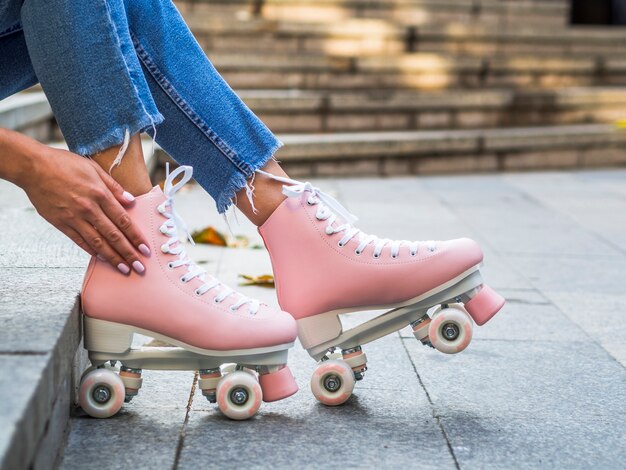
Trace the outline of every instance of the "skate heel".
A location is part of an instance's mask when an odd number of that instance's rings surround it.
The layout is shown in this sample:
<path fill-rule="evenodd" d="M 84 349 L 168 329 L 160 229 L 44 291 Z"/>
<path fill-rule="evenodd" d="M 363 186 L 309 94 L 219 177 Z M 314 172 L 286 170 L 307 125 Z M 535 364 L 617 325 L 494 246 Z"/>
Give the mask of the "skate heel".
<path fill-rule="evenodd" d="M 483 325 L 493 317 L 503 306 L 505 302 L 505 299 L 488 286 L 484 284 L 480 291 L 465 304 L 466 309 L 477 325 Z"/>
<path fill-rule="evenodd" d="M 91 352 L 116 353 L 123 353 L 128 351 L 131 347 L 133 336 L 133 330 L 130 326 L 98 319 L 91 318 L 83 315 L 84 348 Z"/>

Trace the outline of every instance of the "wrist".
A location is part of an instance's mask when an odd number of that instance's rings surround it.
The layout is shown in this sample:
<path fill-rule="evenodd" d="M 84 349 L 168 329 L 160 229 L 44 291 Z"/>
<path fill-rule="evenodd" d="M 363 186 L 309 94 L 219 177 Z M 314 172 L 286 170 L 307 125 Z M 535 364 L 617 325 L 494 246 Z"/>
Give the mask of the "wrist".
<path fill-rule="evenodd" d="M 31 182 L 37 180 L 36 173 L 39 168 L 48 147 L 35 140 L 25 136 L 16 132 L 0 129 L 0 154 L 4 154 L 0 166 L 0 177 L 9 181 L 24 189 Z"/>

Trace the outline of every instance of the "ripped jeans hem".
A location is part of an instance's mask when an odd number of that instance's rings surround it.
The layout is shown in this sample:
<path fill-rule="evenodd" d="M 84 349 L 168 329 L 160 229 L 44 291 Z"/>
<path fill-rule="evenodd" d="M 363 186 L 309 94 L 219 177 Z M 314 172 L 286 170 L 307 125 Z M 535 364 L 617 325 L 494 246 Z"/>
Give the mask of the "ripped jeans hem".
<path fill-rule="evenodd" d="M 127 130 L 131 136 L 137 133 L 145 131 L 163 122 L 164 117 L 159 113 L 153 115 L 145 113 L 140 117 L 138 117 L 125 124 L 120 125 L 109 131 L 105 135 L 93 142 L 86 144 L 80 144 L 69 150 L 82 156 L 91 156 L 115 146 L 119 146 L 123 144 L 126 132 Z"/>
<path fill-rule="evenodd" d="M 275 145 L 269 149 L 268 153 L 248 165 L 250 169 L 248 172 L 234 171 L 216 201 L 218 213 L 223 214 L 233 205 L 236 200 L 239 191 L 246 187 L 248 181 L 258 170 L 262 168 L 273 158 L 275 154 L 285 144 L 281 141 L 277 139 Z"/>

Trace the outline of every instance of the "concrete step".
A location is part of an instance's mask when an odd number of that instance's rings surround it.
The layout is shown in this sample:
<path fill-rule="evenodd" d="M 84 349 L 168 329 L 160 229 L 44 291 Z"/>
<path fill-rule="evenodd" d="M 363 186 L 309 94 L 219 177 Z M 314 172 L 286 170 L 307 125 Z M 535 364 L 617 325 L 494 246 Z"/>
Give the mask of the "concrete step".
<path fill-rule="evenodd" d="M 415 89 L 485 88 L 502 87 L 542 87 L 619 85 L 626 83 L 626 60 L 619 58 L 598 59 L 594 58 L 545 58 L 519 55 L 474 57 L 419 53 L 400 54 L 370 57 L 344 58 L 319 55 L 287 55 L 279 53 L 220 54 L 209 52 L 209 56 L 232 87 L 242 89 Z"/>
<path fill-rule="evenodd" d="M 626 43 L 626 30 L 615 28 L 549 27 L 545 25 L 529 25 L 521 21 L 511 24 L 494 25 L 466 24 L 456 22 L 436 23 L 432 22 L 424 25 L 404 24 L 378 19 L 348 18 L 340 21 L 317 23 L 301 21 L 277 21 L 262 19 L 241 20 L 235 19 L 227 21 L 214 16 L 207 18 L 191 12 L 186 15 L 186 20 L 206 50 L 241 52 L 267 50 L 268 46 L 275 50 L 297 52 L 322 52 L 335 55 L 368 55 L 386 52 L 413 51 L 460 53 L 470 54 L 523 53 L 563 55 L 593 55 L 618 53 Z"/>
<path fill-rule="evenodd" d="M 299 178 L 348 176 L 377 176 L 466 173 L 610 167 L 626 165 L 626 153 L 623 149 L 626 142 L 626 132 L 612 125 L 593 124 L 585 125 L 492 129 L 392 132 L 364 132 L 320 134 L 278 134 L 278 138 L 286 144 L 277 152 L 276 157 L 291 176 Z M 156 157 L 161 165 L 172 160 L 161 148 L 157 146 Z"/>
<path fill-rule="evenodd" d="M 431 131 L 279 135 L 285 145 L 276 156 L 293 176 L 320 176 L 393 175 L 550 169 L 555 168 L 575 168 L 622 165 L 626 164 L 626 153 L 623 149 L 626 142 L 626 133 L 610 125 L 577 125 L 566 126 L 448 131 Z"/>
<path fill-rule="evenodd" d="M 238 90 L 238 94 L 248 105 L 273 131 L 283 133 L 306 132 L 339 132 L 392 130 L 459 129 L 463 128 L 529 126 L 588 123 L 609 123 L 626 117 L 626 88 L 568 88 L 548 90 L 456 90 L 429 93 L 401 90 L 370 90 L 361 92 L 339 91 L 257 90 Z"/>
<path fill-rule="evenodd" d="M 43 141 L 50 139 L 54 129 L 53 125 L 54 121 L 52 111 L 48 102 L 43 92 L 28 92 L 17 94 L 0 101 L 0 127 L 15 130 L 26 134 Z"/>
<path fill-rule="evenodd" d="M 0 180 L 0 222 L 3 228 L 0 234 L 0 245 L 3 251 L 0 261 L 0 395 L 0 469 L 54 469 L 58 453 L 64 444 L 76 379 L 84 367 L 85 357 L 79 347 L 81 336 L 77 298 L 87 258 L 71 241 L 38 216 L 25 194 L 14 185 Z"/>
<path fill-rule="evenodd" d="M 522 1 L 506 2 L 495 0 L 395 0 L 391 1 L 349 0 L 176 0 L 176 4 L 183 14 L 192 14 L 200 18 L 235 18 L 244 19 L 261 17 L 274 20 L 324 22 L 345 20 L 354 17 L 385 19 L 392 20 L 402 24 L 421 25 L 436 22 L 456 21 L 466 23 L 501 24 L 506 23 L 510 24 L 522 21 L 526 24 L 557 26 L 565 24 L 568 13 L 568 4 L 567 0 L 549 1 Z"/>

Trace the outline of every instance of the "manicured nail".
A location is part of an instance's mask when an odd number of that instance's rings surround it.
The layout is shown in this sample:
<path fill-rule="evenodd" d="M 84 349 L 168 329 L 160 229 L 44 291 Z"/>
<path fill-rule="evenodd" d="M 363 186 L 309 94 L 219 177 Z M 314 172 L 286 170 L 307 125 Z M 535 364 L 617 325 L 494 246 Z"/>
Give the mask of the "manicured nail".
<path fill-rule="evenodd" d="M 149 256 L 151 252 L 148 246 L 142 243 L 142 244 L 139 245 L 138 248 L 141 253 L 146 256 Z"/>
<path fill-rule="evenodd" d="M 122 263 L 121 263 L 117 265 L 118 270 L 124 274 L 128 274 L 130 272 L 130 268 L 126 265 Z"/>
<path fill-rule="evenodd" d="M 132 202 L 136 199 L 135 198 L 133 195 L 126 191 L 123 192 L 123 197 L 130 202 Z"/>
<path fill-rule="evenodd" d="M 141 274 L 142 273 L 145 271 L 145 268 L 142 263 L 138 261 L 134 261 L 132 264 L 133 267 L 136 272 Z"/>

